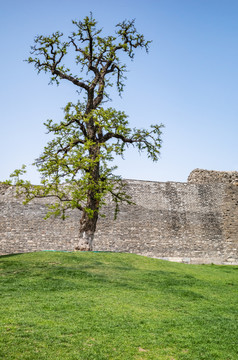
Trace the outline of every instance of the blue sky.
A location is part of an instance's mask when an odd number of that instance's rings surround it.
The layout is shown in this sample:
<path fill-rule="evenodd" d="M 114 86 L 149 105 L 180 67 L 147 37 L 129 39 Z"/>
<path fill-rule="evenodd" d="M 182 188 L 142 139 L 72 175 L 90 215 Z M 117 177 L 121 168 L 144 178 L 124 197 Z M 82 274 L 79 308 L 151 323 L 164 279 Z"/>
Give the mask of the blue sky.
<path fill-rule="evenodd" d="M 160 160 L 156 163 L 151 162 L 145 155 L 139 155 L 135 150 L 128 150 L 124 160 L 117 159 L 118 172 L 123 178 L 159 181 L 178 181 L 185 182 L 190 172 L 196 168 L 227 171 L 238 170 L 237 136 L 238 130 L 238 0 L 122 0 L 118 1 L 40 0 L 9 0 L 0 2 L 1 73 L 0 97 L 1 101 L 0 164 L 0 181 L 7 179 L 12 171 L 24 164 L 30 165 L 40 154 L 48 139 L 43 124 L 46 119 L 60 120 L 63 114 L 62 109 L 68 101 L 76 101 L 78 96 L 73 85 L 62 82 L 60 87 L 48 85 L 49 76 L 42 74 L 38 75 L 32 66 L 22 60 L 27 59 L 35 35 L 40 34 L 48 35 L 57 30 L 70 34 L 73 30 L 72 19 L 82 19 L 92 11 L 98 22 L 99 27 L 103 27 L 105 35 L 113 33 L 115 24 L 125 19 L 136 19 L 136 28 L 149 40 L 153 40 L 148 55 L 139 50 L 133 62 L 128 61 L 128 71 L 126 86 L 122 99 L 113 91 L 110 106 L 125 111 L 128 116 L 132 127 L 148 127 L 152 123 L 161 123 L 165 124 Z M 40 179 L 34 169 L 30 168 L 28 177 L 34 184 Z"/>

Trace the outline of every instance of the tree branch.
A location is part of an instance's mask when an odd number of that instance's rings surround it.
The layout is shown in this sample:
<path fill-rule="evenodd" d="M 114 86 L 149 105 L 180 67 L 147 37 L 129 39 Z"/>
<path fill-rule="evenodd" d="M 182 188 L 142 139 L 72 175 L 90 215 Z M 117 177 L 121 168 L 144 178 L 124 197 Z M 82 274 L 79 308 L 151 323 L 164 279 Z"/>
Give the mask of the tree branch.
<path fill-rule="evenodd" d="M 50 69 L 53 75 L 57 75 L 58 76 L 62 79 L 65 79 L 71 82 L 77 86 L 78 86 L 84 89 L 88 92 L 89 92 L 89 86 L 84 83 L 85 82 L 80 81 L 72 76 L 64 73 L 55 68 L 53 67 L 55 66 L 51 66 Z"/>
<path fill-rule="evenodd" d="M 125 136 L 118 134 L 110 132 L 109 132 L 102 137 L 102 142 L 104 143 L 110 139 L 113 138 L 119 139 L 123 141 L 125 143 L 134 143 L 140 141 L 132 138 L 126 138 Z"/>
<path fill-rule="evenodd" d="M 58 154 L 62 152 L 65 154 L 69 153 L 67 152 L 69 151 L 75 146 L 79 144 L 85 144 L 85 140 L 78 139 L 76 140 L 72 143 L 68 144 L 67 146 L 63 147 L 57 151 L 57 155 Z"/>

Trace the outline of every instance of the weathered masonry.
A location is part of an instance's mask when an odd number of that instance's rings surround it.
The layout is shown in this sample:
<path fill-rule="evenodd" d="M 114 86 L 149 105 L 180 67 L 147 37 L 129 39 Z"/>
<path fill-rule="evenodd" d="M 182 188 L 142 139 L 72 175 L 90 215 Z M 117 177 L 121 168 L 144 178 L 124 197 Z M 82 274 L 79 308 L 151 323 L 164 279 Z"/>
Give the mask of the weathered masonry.
<path fill-rule="evenodd" d="M 116 221 L 113 220 L 113 205 L 109 201 L 105 209 L 107 217 L 99 220 L 94 247 L 94 251 L 110 251 L 129 252 L 176 261 L 194 263 L 238 264 L 238 172 L 220 172 L 200 170 L 196 169 L 190 175 L 187 183 L 168 182 L 164 183 L 144 181 L 127 180 L 128 186 L 128 191 L 136 205 L 123 205 Z M 51 218 L 46 220 L 42 219 L 46 215 L 45 200 L 34 200 L 26 206 L 22 205 L 22 201 L 14 196 L 14 187 L 0 185 L 0 254 L 6 254 L 45 250 L 73 250 L 77 244 L 78 234 L 78 226 L 80 215 L 78 211 L 72 211 L 69 217 L 65 221 Z"/>

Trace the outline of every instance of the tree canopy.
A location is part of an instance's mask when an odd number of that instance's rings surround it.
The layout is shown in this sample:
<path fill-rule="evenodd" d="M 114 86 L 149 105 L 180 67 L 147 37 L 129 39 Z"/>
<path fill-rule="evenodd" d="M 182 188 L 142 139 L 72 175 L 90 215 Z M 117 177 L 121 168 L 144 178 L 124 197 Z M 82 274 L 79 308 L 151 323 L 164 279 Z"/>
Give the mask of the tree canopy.
<path fill-rule="evenodd" d="M 34 186 L 28 181 L 21 180 L 21 175 L 26 171 L 24 166 L 11 175 L 15 180 L 18 192 L 24 193 L 26 203 L 37 197 L 51 197 L 56 200 L 49 207 L 48 216 L 52 215 L 65 217 L 67 209 L 78 209 L 81 213 L 78 250 L 91 250 L 98 217 L 102 212 L 102 206 L 105 201 L 105 197 L 108 192 L 115 203 L 115 215 L 118 211 L 120 203 L 125 201 L 130 203 L 130 198 L 127 194 L 123 180 L 113 174 L 115 167 L 110 165 L 116 154 L 123 157 L 127 146 L 131 145 L 137 147 L 139 151 L 146 151 L 150 159 L 157 161 L 160 153 L 161 141 L 161 125 L 155 124 L 148 129 L 130 128 L 127 115 L 123 112 L 103 105 L 109 98 L 109 91 L 111 86 L 116 85 L 118 91 L 121 96 L 125 84 L 127 65 L 120 60 L 120 55 L 124 53 L 131 59 L 135 58 L 135 49 L 140 48 L 148 52 L 150 41 L 146 41 L 143 35 L 138 33 L 135 27 L 135 20 L 130 21 L 126 20 L 116 25 L 115 35 L 102 36 L 102 29 L 98 28 L 96 20 L 91 15 L 82 21 L 73 21 L 76 30 L 65 39 L 63 33 L 58 31 L 49 36 L 40 35 L 35 37 L 34 44 L 31 49 L 31 56 L 27 59 L 28 63 L 33 64 L 38 73 L 44 72 L 50 74 L 50 82 L 59 85 L 62 79 L 68 81 L 75 85 L 79 92 L 79 101 L 75 103 L 69 102 L 64 109 L 64 119 L 58 123 L 48 120 L 45 124 L 48 132 L 53 136 L 53 140 L 49 141 L 39 158 L 34 162 L 41 176 L 41 185 Z M 72 53 L 79 73 L 75 75 L 72 69 L 68 68 L 65 61 L 72 58 Z"/>

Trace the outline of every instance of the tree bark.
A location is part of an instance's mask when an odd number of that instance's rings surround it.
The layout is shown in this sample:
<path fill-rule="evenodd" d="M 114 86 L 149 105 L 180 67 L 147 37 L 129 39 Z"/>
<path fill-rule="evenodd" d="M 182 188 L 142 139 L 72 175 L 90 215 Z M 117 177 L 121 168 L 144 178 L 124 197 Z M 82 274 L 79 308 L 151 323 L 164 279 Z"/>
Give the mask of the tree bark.
<path fill-rule="evenodd" d="M 80 221 L 79 238 L 79 242 L 77 248 L 76 246 L 75 250 L 84 251 L 92 251 L 93 247 L 94 234 L 96 230 L 96 226 L 98 218 L 98 212 L 96 211 L 91 218 L 86 212 L 84 212 Z"/>
<path fill-rule="evenodd" d="M 89 184 L 89 188 L 87 196 L 87 201 L 86 208 L 91 210 L 89 214 L 86 210 L 84 210 L 80 221 L 79 238 L 79 243 L 75 250 L 86 251 L 92 251 L 93 247 L 94 234 L 96 230 L 97 221 L 98 219 L 99 205 L 99 201 L 97 195 L 98 191 L 99 190 L 95 188 L 95 184 L 98 184 L 99 178 L 99 161 L 98 157 L 100 150 L 98 144 L 89 149 L 89 155 L 93 162 L 95 161 L 92 167 L 89 172 L 91 181 L 90 179 L 91 184 Z"/>

